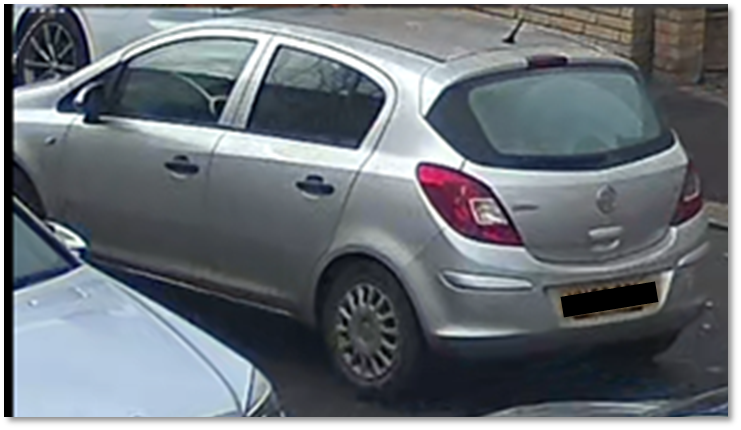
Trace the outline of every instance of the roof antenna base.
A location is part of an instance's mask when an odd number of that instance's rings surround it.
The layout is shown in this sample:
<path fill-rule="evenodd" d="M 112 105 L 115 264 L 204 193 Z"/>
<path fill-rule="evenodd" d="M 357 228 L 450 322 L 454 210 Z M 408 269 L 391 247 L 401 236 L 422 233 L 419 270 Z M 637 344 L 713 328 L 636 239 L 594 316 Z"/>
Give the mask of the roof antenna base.
<path fill-rule="evenodd" d="M 525 17 L 521 17 L 518 21 L 513 29 L 509 34 L 509 35 L 502 40 L 503 43 L 510 44 L 515 44 L 516 40 L 516 37 L 525 21 Z"/>

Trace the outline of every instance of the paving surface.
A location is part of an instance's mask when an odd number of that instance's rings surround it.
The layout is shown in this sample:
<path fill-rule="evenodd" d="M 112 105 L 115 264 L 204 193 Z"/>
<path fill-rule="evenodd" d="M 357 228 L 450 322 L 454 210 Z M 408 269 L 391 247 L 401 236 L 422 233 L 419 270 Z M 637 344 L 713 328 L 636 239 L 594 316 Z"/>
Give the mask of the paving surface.
<path fill-rule="evenodd" d="M 728 97 L 728 72 L 707 73 L 701 85 L 703 90 L 727 101 Z"/>
<path fill-rule="evenodd" d="M 728 205 L 714 202 L 706 202 L 706 210 L 711 221 L 711 224 L 717 227 L 728 228 Z"/>

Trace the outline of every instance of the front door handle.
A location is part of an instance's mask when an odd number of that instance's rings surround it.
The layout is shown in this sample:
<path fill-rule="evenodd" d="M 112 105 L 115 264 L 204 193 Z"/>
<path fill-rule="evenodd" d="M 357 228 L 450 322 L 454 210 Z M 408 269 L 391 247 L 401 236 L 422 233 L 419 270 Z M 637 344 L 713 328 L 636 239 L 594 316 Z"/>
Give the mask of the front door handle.
<path fill-rule="evenodd" d="M 334 190 L 334 186 L 330 184 L 325 183 L 323 177 L 316 175 L 308 175 L 304 180 L 300 181 L 295 184 L 298 189 L 307 194 L 318 196 L 324 196 L 333 194 Z"/>
<path fill-rule="evenodd" d="M 197 164 L 191 163 L 187 156 L 181 155 L 177 155 L 170 161 L 164 163 L 165 168 L 175 174 L 182 175 L 188 175 L 188 176 L 197 174 L 201 168 Z"/>

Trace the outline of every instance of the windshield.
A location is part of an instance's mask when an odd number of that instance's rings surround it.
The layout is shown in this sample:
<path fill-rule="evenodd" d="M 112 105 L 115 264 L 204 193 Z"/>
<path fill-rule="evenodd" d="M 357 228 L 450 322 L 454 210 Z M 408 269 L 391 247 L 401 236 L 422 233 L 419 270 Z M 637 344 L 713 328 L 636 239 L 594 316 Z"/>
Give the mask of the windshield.
<path fill-rule="evenodd" d="M 671 136 L 660 120 L 639 78 L 629 70 L 615 67 L 573 67 L 566 67 L 486 76 L 454 85 L 444 92 L 427 117 L 437 131 L 470 160 L 484 165 L 521 167 L 602 168 L 644 157 L 671 146 Z"/>
<path fill-rule="evenodd" d="M 74 268 L 75 264 L 71 258 L 63 254 L 61 250 L 55 248 L 38 230 L 39 226 L 32 226 L 32 220 L 15 208 L 13 215 L 13 287 L 14 291 L 60 275 Z"/>

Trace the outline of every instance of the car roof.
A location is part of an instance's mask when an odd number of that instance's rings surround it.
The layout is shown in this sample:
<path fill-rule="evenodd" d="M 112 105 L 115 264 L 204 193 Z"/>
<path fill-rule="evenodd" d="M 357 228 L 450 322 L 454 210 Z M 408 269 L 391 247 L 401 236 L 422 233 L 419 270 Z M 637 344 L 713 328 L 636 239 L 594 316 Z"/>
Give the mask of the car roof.
<path fill-rule="evenodd" d="M 567 48 L 585 48 L 584 42 L 568 38 L 557 33 L 534 28 L 526 24 L 519 31 L 516 44 L 508 44 L 502 41 L 514 29 L 515 21 L 460 7 L 419 8 L 415 7 L 361 7 L 339 8 L 269 8 L 251 9 L 226 20 L 212 20 L 213 25 L 218 22 L 249 27 L 260 21 L 268 27 L 262 29 L 303 38 L 320 38 L 326 41 L 351 46 L 357 44 L 359 39 L 403 51 L 437 63 L 442 63 L 493 50 L 513 50 L 543 46 Z M 323 30 L 320 35 L 314 30 Z"/>

